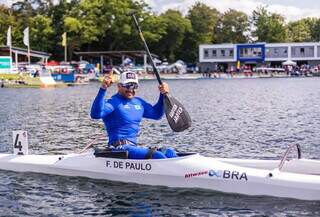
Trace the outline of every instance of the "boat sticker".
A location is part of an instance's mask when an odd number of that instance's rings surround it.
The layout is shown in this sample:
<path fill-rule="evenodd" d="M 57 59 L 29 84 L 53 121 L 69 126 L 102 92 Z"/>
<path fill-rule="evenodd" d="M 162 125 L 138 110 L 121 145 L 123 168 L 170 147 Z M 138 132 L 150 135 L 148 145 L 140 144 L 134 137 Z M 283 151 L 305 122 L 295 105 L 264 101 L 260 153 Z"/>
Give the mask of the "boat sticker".
<path fill-rule="evenodd" d="M 152 169 L 152 165 L 149 163 L 132 162 L 116 161 L 111 161 L 107 160 L 106 163 L 106 167 L 111 168 L 120 169 L 137 170 L 146 171 L 150 171 Z"/>
<path fill-rule="evenodd" d="M 185 178 L 190 178 L 198 176 L 200 176 L 208 174 L 208 171 L 200 171 L 202 172 L 189 173 L 185 174 Z"/>
<path fill-rule="evenodd" d="M 212 170 L 214 169 L 210 170 L 209 171 L 208 175 L 211 177 L 216 178 L 228 179 L 237 180 L 243 180 L 248 181 L 248 178 L 246 173 L 244 172 L 242 173 L 237 171 L 221 170 Z"/>
<path fill-rule="evenodd" d="M 220 178 L 221 176 L 220 172 L 218 171 L 220 170 L 210 170 L 209 172 L 209 176 L 214 176 Z"/>

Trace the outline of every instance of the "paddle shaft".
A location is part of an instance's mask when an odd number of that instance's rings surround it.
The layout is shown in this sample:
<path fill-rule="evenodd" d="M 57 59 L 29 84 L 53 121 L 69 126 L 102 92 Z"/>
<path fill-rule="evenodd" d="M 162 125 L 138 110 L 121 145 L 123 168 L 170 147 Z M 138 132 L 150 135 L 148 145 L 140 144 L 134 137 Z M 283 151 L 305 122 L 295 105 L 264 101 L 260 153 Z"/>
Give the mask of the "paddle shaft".
<path fill-rule="evenodd" d="M 140 27 L 135 15 L 136 14 L 132 14 L 132 15 L 134 22 L 135 25 L 139 33 L 141 39 L 144 45 L 144 47 L 147 53 L 149 59 L 150 59 L 152 67 L 153 67 L 153 70 L 155 74 L 159 84 L 161 85 L 163 83 L 160 77 L 159 71 L 158 71 L 157 67 L 156 67 L 150 52 L 146 42 L 144 38 L 143 34 Z"/>
<path fill-rule="evenodd" d="M 191 120 L 190 116 L 181 103 L 167 93 L 168 94 L 164 94 L 164 110 L 169 124 L 172 130 L 176 132 L 180 132 L 190 127 L 191 125 Z M 140 37 L 143 42 L 145 50 L 151 62 L 153 69 L 159 84 L 164 84 L 161 80 L 159 72 L 155 65 L 150 52 L 139 25 L 134 13 L 130 13 L 134 21 L 135 26 L 139 33 Z"/>

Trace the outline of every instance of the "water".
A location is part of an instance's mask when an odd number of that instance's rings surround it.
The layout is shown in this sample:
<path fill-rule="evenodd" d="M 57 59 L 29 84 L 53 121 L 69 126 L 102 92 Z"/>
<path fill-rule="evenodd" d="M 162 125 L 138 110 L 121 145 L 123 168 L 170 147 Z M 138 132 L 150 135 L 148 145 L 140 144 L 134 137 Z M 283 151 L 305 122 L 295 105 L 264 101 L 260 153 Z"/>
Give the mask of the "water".
<path fill-rule="evenodd" d="M 180 100 L 189 112 L 193 120 L 193 128 L 181 133 L 172 133 L 164 117 L 161 121 L 143 120 L 139 141 L 146 144 L 171 146 L 181 151 L 199 152 L 207 156 L 243 158 L 276 159 L 282 156 L 288 145 L 296 143 L 301 145 L 303 157 L 319 159 L 320 147 L 320 78 L 287 78 L 281 79 L 188 80 L 168 81 L 173 96 Z M 178 189 L 163 187 L 156 187 L 81 178 L 75 178 L 37 174 L 0 171 L 0 216 L 320 216 L 320 203 L 316 202 L 268 197 L 252 197 L 240 195 L 226 194 L 203 190 Z M 55 89 L 0 89 L 0 103 L 1 107 L 0 118 L 0 152 L 12 152 L 12 130 L 27 130 L 29 134 L 30 152 L 34 154 L 59 153 L 69 153 L 80 150 L 93 139 L 104 133 L 104 127 L 100 121 L 91 120 L 89 116 L 90 107 L 99 87 L 98 82 L 86 86 Z M 151 102 L 156 102 L 158 95 L 156 81 L 141 81 L 139 95 Z M 109 92 L 109 96 L 117 90 L 114 86 Z M 103 146 L 105 140 L 98 143 Z"/>

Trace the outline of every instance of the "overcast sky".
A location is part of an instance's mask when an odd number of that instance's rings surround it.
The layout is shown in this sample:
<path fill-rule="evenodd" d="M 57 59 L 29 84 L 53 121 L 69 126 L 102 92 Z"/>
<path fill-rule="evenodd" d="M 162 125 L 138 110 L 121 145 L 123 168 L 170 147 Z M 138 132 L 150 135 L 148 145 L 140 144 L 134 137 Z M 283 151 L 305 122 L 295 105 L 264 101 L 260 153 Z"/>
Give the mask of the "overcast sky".
<path fill-rule="evenodd" d="M 209 6 L 214 7 L 220 11 L 220 12 L 224 12 L 230 8 L 245 12 L 249 15 L 251 15 L 251 12 L 256 8 L 261 5 L 268 6 L 269 11 L 278 13 L 284 16 L 288 21 L 292 21 L 307 17 L 320 17 L 320 0 L 145 0 L 153 9 L 156 12 L 160 13 L 165 11 L 168 9 L 177 9 L 185 13 L 189 10 L 188 9 L 198 1 L 204 3 Z"/>
<path fill-rule="evenodd" d="M 278 13 L 284 16 L 288 21 L 292 21 L 300 19 L 306 17 L 320 17 L 320 0 L 145 0 L 152 8 L 154 12 L 160 13 L 165 11 L 168 9 L 177 9 L 185 14 L 191 6 L 195 4 L 196 1 L 202 2 L 209 6 L 214 7 L 220 11 L 220 12 L 224 12 L 230 8 L 245 12 L 249 15 L 251 15 L 251 13 L 257 6 L 264 5 L 268 5 L 269 11 Z M 15 0 L 0 0 L 0 3 L 3 3 L 7 5 L 12 1 L 17 1 Z"/>

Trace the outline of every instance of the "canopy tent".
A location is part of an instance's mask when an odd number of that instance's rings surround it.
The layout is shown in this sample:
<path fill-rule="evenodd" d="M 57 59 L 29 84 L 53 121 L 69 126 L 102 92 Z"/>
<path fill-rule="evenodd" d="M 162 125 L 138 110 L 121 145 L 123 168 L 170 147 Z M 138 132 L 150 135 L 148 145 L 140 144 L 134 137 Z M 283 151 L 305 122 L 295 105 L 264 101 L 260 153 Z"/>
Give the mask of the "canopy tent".
<path fill-rule="evenodd" d="M 287 66 L 285 65 L 289 66 L 287 65 L 296 66 L 297 64 L 297 63 L 291 60 L 288 60 L 282 63 L 282 65 Z"/>
<path fill-rule="evenodd" d="M 50 60 L 47 64 L 47 66 L 58 66 L 59 64 L 59 62 L 51 60 L 51 62 Z"/>
<path fill-rule="evenodd" d="M 91 62 L 94 62 L 94 58 L 96 61 L 99 56 L 100 60 L 100 68 L 104 70 L 104 59 L 108 60 L 108 62 L 109 66 L 113 67 L 115 65 L 123 64 L 125 59 L 127 58 L 131 60 L 135 64 L 135 60 L 139 58 L 143 60 L 143 71 L 147 71 L 147 55 L 145 51 L 137 50 L 139 51 L 92 51 L 78 52 L 74 52 L 75 54 L 79 56 L 80 60 L 83 60 L 83 56 L 84 57 Z M 154 58 L 158 58 L 158 56 L 154 54 L 151 54 L 153 59 Z M 114 65 L 114 60 L 117 61 Z M 118 61 L 121 60 L 120 62 Z"/>
<path fill-rule="evenodd" d="M 156 64 L 161 64 L 163 62 L 161 60 L 157 58 L 153 58 L 153 62 Z"/>

